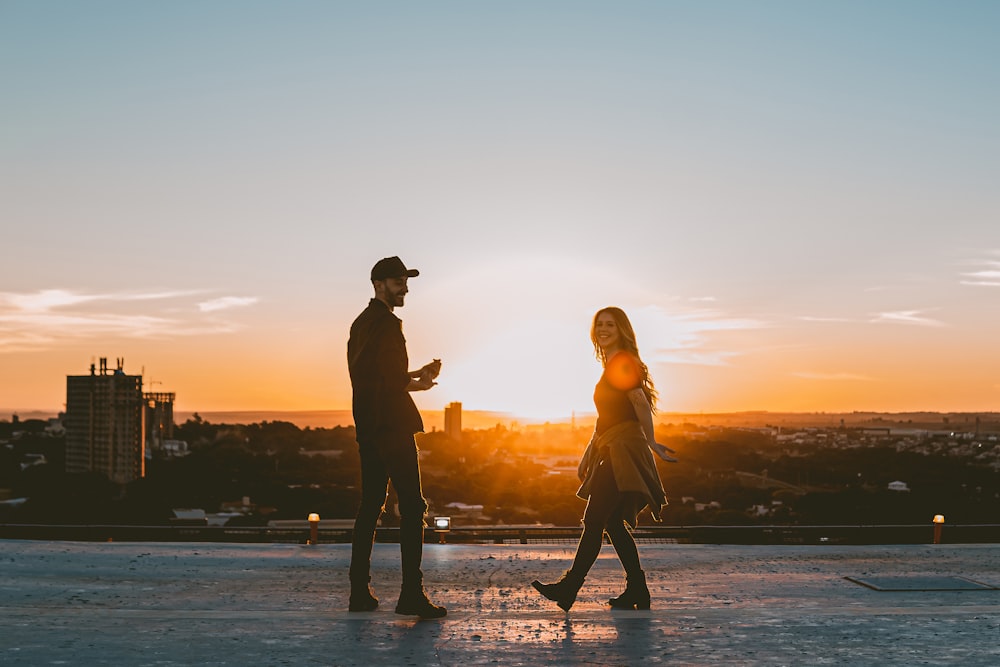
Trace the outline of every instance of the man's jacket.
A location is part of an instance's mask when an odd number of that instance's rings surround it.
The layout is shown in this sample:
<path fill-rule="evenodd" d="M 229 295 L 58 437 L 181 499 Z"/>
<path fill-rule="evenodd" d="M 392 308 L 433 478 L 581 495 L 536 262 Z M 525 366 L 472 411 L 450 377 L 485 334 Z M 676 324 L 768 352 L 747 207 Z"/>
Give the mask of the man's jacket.
<path fill-rule="evenodd" d="M 374 439 L 388 433 L 416 433 L 423 430 L 422 419 L 407 389 L 411 379 L 408 370 L 408 359 L 401 320 L 395 316 L 383 302 L 373 298 L 367 307 L 352 324 L 348 344 L 348 364 L 353 390 L 353 412 L 359 444 Z"/>

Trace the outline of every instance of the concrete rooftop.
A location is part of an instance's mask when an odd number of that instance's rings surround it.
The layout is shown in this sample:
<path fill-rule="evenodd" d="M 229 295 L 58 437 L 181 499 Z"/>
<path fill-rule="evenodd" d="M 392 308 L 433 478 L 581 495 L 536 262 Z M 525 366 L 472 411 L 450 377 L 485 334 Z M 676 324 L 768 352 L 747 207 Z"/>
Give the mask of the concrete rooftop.
<path fill-rule="evenodd" d="M 397 544 L 376 544 L 373 566 L 374 586 L 383 603 L 377 612 L 352 615 L 346 611 L 349 545 L 283 545 L 49 542 L 0 540 L 0 665 L 417 665 L 1000 665 L 1000 590 L 878 591 L 845 578 L 939 587 L 971 581 L 1000 588 L 1000 545 L 819 546 L 735 546 L 639 544 L 654 601 L 652 611 L 612 612 L 604 602 L 623 587 L 620 565 L 608 545 L 568 615 L 528 586 L 531 579 L 555 580 L 573 557 L 574 545 L 426 545 L 424 564 L 426 586 L 433 600 L 448 607 L 449 615 L 441 621 L 423 621 L 393 614 L 399 581 Z"/>

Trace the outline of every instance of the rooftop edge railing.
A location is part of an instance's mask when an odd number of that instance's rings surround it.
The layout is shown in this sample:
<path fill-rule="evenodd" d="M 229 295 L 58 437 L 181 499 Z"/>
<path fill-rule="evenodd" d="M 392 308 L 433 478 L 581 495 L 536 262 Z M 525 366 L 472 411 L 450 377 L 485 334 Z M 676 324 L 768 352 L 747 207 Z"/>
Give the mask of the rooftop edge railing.
<path fill-rule="evenodd" d="M 801 545 L 841 544 L 846 545 L 908 544 L 929 544 L 935 542 L 935 529 L 931 524 L 921 525 L 846 525 L 800 526 L 763 525 L 743 526 L 640 526 L 632 532 L 639 543 L 690 544 Z M 0 524 L 0 539 L 68 541 L 271 543 L 306 543 L 311 541 L 310 524 L 303 520 L 300 525 L 283 525 L 279 527 L 243 527 L 192 525 L 141 526 L 125 525 L 82 525 Z M 581 527 L 455 526 L 443 533 L 427 527 L 424 541 L 458 544 L 575 544 L 580 537 Z M 943 524 L 939 532 L 940 543 L 947 544 L 1000 543 L 1000 524 Z M 315 541 L 319 543 L 351 543 L 351 527 L 324 527 L 320 522 Z M 398 527 L 379 527 L 375 541 L 389 543 L 398 542 Z"/>

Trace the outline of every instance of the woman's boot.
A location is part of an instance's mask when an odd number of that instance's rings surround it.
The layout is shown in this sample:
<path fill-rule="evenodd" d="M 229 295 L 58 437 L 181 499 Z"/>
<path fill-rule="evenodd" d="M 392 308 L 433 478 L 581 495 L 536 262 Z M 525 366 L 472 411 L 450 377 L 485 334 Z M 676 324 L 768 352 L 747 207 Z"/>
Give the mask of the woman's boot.
<path fill-rule="evenodd" d="M 558 582 L 551 584 L 544 584 L 535 579 L 532 583 L 532 586 L 547 599 L 557 602 L 557 605 L 565 611 L 569 611 L 575 601 L 579 590 L 583 584 L 584 578 L 574 574 L 572 571 L 568 571 L 564 575 Z"/>
<path fill-rule="evenodd" d="M 617 609 L 649 609 L 651 605 L 651 597 L 647 585 L 644 572 L 640 570 L 635 574 L 631 575 L 627 575 L 627 583 L 625 591 L 619 596 L 608 601 L 611 607 Z"/>

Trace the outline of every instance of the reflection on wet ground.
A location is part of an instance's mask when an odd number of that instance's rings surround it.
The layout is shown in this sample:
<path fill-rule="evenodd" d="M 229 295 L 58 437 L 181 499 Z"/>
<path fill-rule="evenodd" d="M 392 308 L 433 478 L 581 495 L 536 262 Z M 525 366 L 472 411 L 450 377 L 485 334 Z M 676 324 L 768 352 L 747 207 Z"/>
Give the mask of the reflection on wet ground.
<path fill-rule="evenodd" d="M 375 613 L 346 613 L 348 546 L 0 542 L 0 663 L 15 665 L 55 664 L 204 665 L 308 664 L 371 667 L 378 665 L 602 665 L 961 664 L 965 667 L 1000 664 L 1000 590 L 881 592 L 855 584 L 844 577 L 963 577 L 993 585 L 1000 585 L 1000 548 L 991 545 L 829 546 L 804 547 L 664 545 L 640 549 L 654 601 L 650 611 L 611 611 L 605 601 L 621 591 L 624 579 L 612 549 L 606 548 L 569 614 L 538 595 L 528 584 L 533 578 L 556 579 L 569 564 L 574 549 L 565 546 L 427 545 L 424 561 L 425 583 L 431 598 L 449 608 L 449 615 L 441 621 L 422 621 L 392 613 L 399 582 L 398 545 L 376 544 L 372 582 L 383 603 Z"/>

